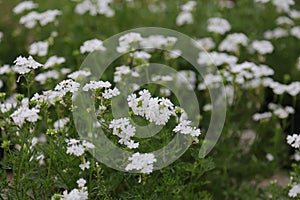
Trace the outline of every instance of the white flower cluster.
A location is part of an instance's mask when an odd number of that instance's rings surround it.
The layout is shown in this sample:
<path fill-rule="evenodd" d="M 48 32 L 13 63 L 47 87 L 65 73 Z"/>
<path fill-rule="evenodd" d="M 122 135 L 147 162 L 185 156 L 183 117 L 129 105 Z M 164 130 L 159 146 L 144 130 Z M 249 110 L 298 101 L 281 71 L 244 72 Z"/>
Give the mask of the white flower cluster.
<path fill-rule="evenodd" d="M 59 73 L 55 70 L 51 70 L 47 71 L 43 73 L 38 74 L 35 78 L 35 80 L 41 84 L 45 84 L 47 79 L 51 79 L 50 78 L 54 79 L 58 79 L 59 77 Z"/>
<path fill-rule="evenodd" d="M 225 19 L 217 17 L 213 17 L 215 18 L 209 18 L 208 21 L 207 31 L 210 32 L 220 34 L 222 35 L 228 31 L 231 30 L 231 26 L 229 22 Z"/>
<path fill-rule="evenodd" d="M 79 179 L 78 179 L 76 183 L 78 184 L 79 189 L 76 188 L 72 190 L 68 193 L 68 192 L 66 189 L 63 193 L 62 197 L 59 199 L 64 200 L 87 200 L 88 198 L 88 194 L 87 187 L 85 187 L 86 181 L 85 179 L 81 178 Z M 53 197 L 52 199 L 54 199 Z"/>
<path fill-rule="evenodd" d="M 289 189 L 288 196 L 293 198 L 297 197 L 300 193 L 300 185 L 298 184 L 294 184 L 290 190 Z"/>
<path fill-rule="evenodd" d="M 206 53 L 208 52 L 204 52 L 200 51 L 199 54 L 197 61 L 199 65 L 211 65 L 220 66 L 224 64 L 228 64 L 231 65 L 235 64 L 238 60 L 238 58 L 232 55 L 226 54 L 227 53 L 212 52 Z"/>
<path fill-rule="evenodd" d="M 115 11 L 108 5 L 113 1 L 111 0 L 84 0 L 84 1 L 76 6 L 75 11 L 76 13 L 82 15 L 88 12 L 91 16 L 96 16 L 97 14 L 104 15 L 107 17 L 111 17 L 115 15 Z"/>
<path fill-rule="evenodd" d="M 131 75 L 133 77 L 137 77 L 139 76 L 138 72 L 137 72 L 133 70 L 131 70 L 129 66 L 121 65 L 123 66 L 119 66 L 115 68 L 114 77 L 114 82 L 117 83 L 121 81 L 122 81 L 122 75 Z"/>
<path fill-rule="evenodd" d="M 168 37 L 161 35 L 151 35 L 148 37 L 142 37 L 140 33 L 132 32 L 126 34 L 121 36 L 119 39 L 119 44 L 117 47 L 117 52 L 121 53 L 125 53 L 139 48 L 146 49 L 148 50 L 146 51 L 152 51 L 155 49 L 161 49 L 164 47 L 168 47 L 169 50 L 177 41 L 177 37 Z"/>
<path fill-rule="evenodd" d="M 196 1 L 188 1 L 188 2 L 181 6 L 181 11 L 178 15 L 176 19 L 176 24 L 179 26 L 181 26 L 185 24 L 192 24 L 194 20 L 193 19 L 192 11 L 195 7 L 197 5 Z"/>
<path fill-rule="evenodd" d="M 35 122 L 37 121 L 39 116 L 38 117 L 39 109 L 37 108 L 29 108 L 28 99 L 26 98 L 22 100 L 22 105 L 9 116 L 12 118 L 16 125 L 17 125 L 20 127 L 24 124 L 25 120 L 29 122 Z"/>
<path fill-rule="evenodd" d="M 216 45 L 215 44 L 213 40 L 209 37 L 203 37 L 205 38 L 198 39 L 194 41 L 193 42 L 194 46 L 200 50 L 202 51 L 205 50 L 203 51 L 208 51 L 214 48 L 215 48 Z"/>
<path fill-rule="evenodd" d="M 136 51 L 134 52 L 129 54 L 134 60 L 135 65 L 137 62 L 138 61 L 146 62 L 151 58 L 151 54 L 148 53 L 144 51 Z"/>
<path fill-rule="evenodd" d="M 178 132 L 185 135 L 188 134 L 194 137 L 198 137 L 201 133 L 200 129 L 196 128 L 197 127 L 193 127 L 189 124 L 191 124 L 191 121 L 187 120 L 184 120 L 180 122 L 173 130 L 173 131 L 177 133 Z"/>
<path fill-rule="evenodd" d="M 174 115 L 174 106 L 172 102 L 169 99 L 165 98 L 159 98 L 157 97 L 153 98 L 148 90 L 144 89 L 146 90 L 139 91 L 139 96 L 138 98 L 136 94 L 133 94 L 129 95 L 127 99 L 129 107 L 131 108 L 134 114 L 140 116 L 144 117 L 149 121 L 154 123 L 157 125 L 165 125 L 168 121 L 171 115 Z"/>
<path fill-rule="evenodd" d="M 119 119 L 115 119 L 110 122 L 109 127 L 111 129 L 113 129 L 113 135 L 115 135 L 119 137 L 120 138 L 118 142 L 127 146 L 128 148 L 133 149 L 138 148 L 139 144 L 137 141 L 136 143 L 130 138 L 134 137 L 136 129 L 135 127 L 131 125 L 129 119 L 127 118 L 121 118 Z"/>
<path fill-rule="evenodd" d="M 37 62 L 30 56 L 27 58 L 20 56 L 18 57 L 17 57 L 15 61 L 14 60 L 15 66 L 12 67 L 13 71 L 14 71 L 20 74 L 24 74 L 29 73 L 31 69 L 37 69 L 37 68 L 42 66 L 43 65 Z"/>
<path fill-rule="evenodd" d="M 289 34 L 287 30 L 279 27 L 276 28 L 272 30 L 269 30 L 264 33 L 264 38 L 267 39 L 277 39 L 285 37 L 287 37 Z"/>
<path fill-rule="evenodd" d="M 194 71 L 190 70 L 181 70 L 176 73 L 176 86 L 180 87 L 183 86 L 188 90 L 193 90 L 195 88 L 197 80 L 196 77 L 196 73 Z"/>
<path fill-rule="evenodd" d="M 287 139 L 287 143 L 291 146 L 298 149 L 300 146 L 300 135 L 294 134 L 292 135 L 288 135 L 286 139 Z"/>
<path fill-rule="evenodd" d="M 79 165 L 80 168 L 83 172 L 85 169 L 89 169 L 90 167 L 90 162 L 88 161 L 86 162 L 85 162 Z"/>
<path fill-rule="evenodd" d="M 252 42 L 251 47 L 252 49 L 262 55 L 269 54 L 273 52 L 274 48 L 271 42 L 267 41 L 268 40 L 264 40 L 260 41 L 256 40 Z"/>
<path fill-rule="evenodd" d="M 132 162 L 128 164 L 125 169 L 127 171 L 134 170 L 138 170 L 142 173 L 149 174 L 153 171 L 153 164 L 157 161 L 154 154 L 152 153 L 142 153 L 136 152 L 138 153 L 134 153 L 128 160 Z"/>
<path fill-rule="evenodd" d="M 87 141 L 84 140 L 82 141 L 75 139 L 66 139 L 67 146 L 67 150 L 66 153 L 72 155 L 74 155 L 78 157 L 82 155 L 83 155 L 86 150 L 95 148 L 95 146 L 91 143 Z"/>
<path fill-rule="evenodd" d="M 295 4 L 294 0 L 255 0 L 255 2 L 263 3 L 267 3 L 271 1 L 272 4 L 276 7 L 278 12 L 284 12 L 289 13 L 290 11 L 290 6 L 294 5 Z"/>
<path fill-rule="evenodd" d="M 281 105 L 272 103 L 270 103 L 269 102 L 268 107 L 270 111 L 262 113 L 257 113 L 253 115 L 253 119 L 254 121 L 258 121 L 268 119 L 272 117 L 274 115 L 281 119 L 283 119 L 287 118 L 290 114 L 294 114 L 295 112 L 294 108 L 290 106 L 282 107 Z"/>
<path fill-rule="evenodd" d="M 83 70 L 79 70 L 77 71 L 76 71 L 68 75 L 67 77 L 72 79 L 75 80 L 78 78 L 82 76 L 83 77 L 87 77 L 91 75 L 91 72 Z"/>
<path fill-rule="evenodd" d="M 271 88 L 275 94 L 280 95 L 286 93 L 287 93 L 292 96 L 295 96 L 299 94 L 300 92 L 300 82 L 293 82 L 287 85 L 277 82 L 272 79 L 265 79 L 263 84 L 266 86 Z"/>
<path fill-rule="evenodd" d="M 65 62 L 67 60 L 63 57 L 59 57 L 54 55 L 54 56 L 49 57 L 45 64 L 44 65 L 44 69 L 50 68 L 51 67 L 55 65 L 59 65 Z"/>
<path fill-rule="evenodd" d="M 236 52 L 239 50 L 239 45 L 244 46 L 246 46 L 248 43 L 248 38 L 245 34 L 241 33 L 234 33 L 226 36 L 226 37 L 221 43 L 218 48 L 220 52 L 221 51 Z"/>
<path fill-rule="evenodd" d="M 26 10 L 29 10 L 34 9 L 38 7 L 38 4 L 34 3 L 31 1 L 24 1 L 20 3 L 13 8 L 13 12 L 16 14 L 19 14 Z"/>
<path fill-rule="evenodd" d="M 80 48 L 80 52 L 83 54 L 87 52 L 93 52 L 98 50 L 100 51 L 104 51 L 107 49 L 103 46 L 103 42 L 100 40 L 96 39 L 93 39 L 85 41 L 81 47 Z"/>
<path fill-rule="evenodd" d="M 32 43 L 29 48 L 29 54 L 34 55 L 43 56 L 47 55 L 48 51 L 48 49 L 49 45 L 47 41 L 40 41 L 38 42 Z"/>
<path fill-rule="evenodd" d="M 76 82 L 71 79 L 67 79 L 60 82 L 60 83 L 56 85 L 54 89 L 59 92 L 58 95 L 59 97 L 63 97 L 64 96 L 69 92 L 73 93 L 77 92 L 80 86 L 80 84 Z"/>
<path fill-rule="evenodd" d="M 102 94 L 103 98 L 107 99 L 111 99 L 113 97 L 120 95 L 120 93 L 119 89 L 115 87 L 116 88 L 111 89 L 109 88 L 104 90 L 104 92 Z"/>
<path fill-rule="evenodd" d="M 296 26 L 294 27 L 290 30 L 290 34 L 300 40 L 300 26 Z"/>
<path fill-rule="evenodd" d="M 55 121 L 53 125 L 55 130 L 57 130 L 65 128 L 65 127 L 67 124 L 68 122 L 69 124 L 70 119 L 67 117 L 63 118 L 62 118 L 56 121 Z"/>
<path fill-rule="evenodd" d="M 47 24 L 52 22 L 57 18 L 55 17 L 62 14 L 62 12 L 58 10 L 48 10 L 42 13 L 39 13 L 35 11 L 33 11 L 24 16 L 21 17 L 19 22 L 21 23 L 19 24 L 24 24 L 25 27 L 30 29 L 36 26 L 38 21 L 40 25 L 43 26 L 47 25 Z"/>
<path fill-rule="evenodd" d="M 105 81 L 91 81 L 88 83 L 86 83 L 82 89 L 83 89 L 83 91 L 95 90 L 101 88 L 107 88 L 111 87 L 111 83 L 107 81 L 103 82 Z"/>

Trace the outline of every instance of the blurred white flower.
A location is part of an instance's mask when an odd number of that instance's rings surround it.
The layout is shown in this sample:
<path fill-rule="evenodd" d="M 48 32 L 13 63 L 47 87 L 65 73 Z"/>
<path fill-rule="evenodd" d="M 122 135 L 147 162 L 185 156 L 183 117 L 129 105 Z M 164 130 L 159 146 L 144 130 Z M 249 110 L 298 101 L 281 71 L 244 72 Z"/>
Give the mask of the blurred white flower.
<path fill-rule="evenodd" d="M 103 98 L 107 99 L 111 99 L 113 97 L 120 95 L 120 93 L 119 89 L 115 87 L 114 89 L 110 89 L 109 87 L 109 89 L 105 89 L 105 90 L 102 94 Z"/>
<path fill-rule="evenodd" d="M 52 67 L 52 66 L 61 64 L 65 62 L 66 61 L 64 57 L 51 56 L 49 59 L 48 57 L 48 59 L 44 65 L 45 70 L 46 69 Z"/>
<path fill-rule="evenodd" d="M 300 195 L 300 186 L 298 183 L 297 185 L 293 185 L 291 189 L 289 190 L 288 195 L 289 197 L 293 197 L 293 198 L 298 196 L 299 193 Z"/>
<path fill-rule="evenodd" d="M 300 40 L 300 26 L 295 26 L 297 27 L 293 27 L 290 31 L 291 35 L 295 37 Z"/>
<path fill-rule="evenodd" d="M 295 4 L 294 0 L 272 0 L 272 3 L 275 7 L 276 5 L 277 11 L 282 12 L 282 11 L 287 12 L 291 11 L 290 10 L 290 6 L 291 6 Z"/>
<path fill-rule="evenodd" d="M 294 23 L 294 21 L 289 18 L 285 16 L 281 16 L 276 19 L 276 24 L 278 25 L 282 25 L 286 24 L 289 25 L 293 25 Z"/>
<path fill-rule="evenodd" d="M 217 17 L 213 17 L 215 18 L 209 18 L 208 21 L 208 26 L 207 28 L 208 32 L 216 33 L 219 34 L 223 35 L 226 32 L 230 30 L 231 30 L 231 26 L 229 22 L 225 19 Z"/>
<path fill-rule="evenodd" d="M 193 42 L 194 46 L 200 50 L 204 51 L 202 50 L 208 51 L 214 48 L 215 46 L 215 44 L 211 38 L 207 37 L 204 38 L 198 39 L 197 39 L 194 41 Z"/>
<path fill-rule="evenodd" d="M 185 12 L 180 12 L 176 19 L 176 24 L 179 26 L 181 26 L 185 24 L 192 24 L 194 22 L 193 17 L 193 15 L 189 12 L 187 12 L 183 11 Z"/>
<path fill-rule="evenodd" d="M 68 75 L 67 77 L 72 79 L 75 80 L 79 77 L 84 76 L 82 77 L 87 77 L 91 75 L 91 72 L 83 70 L 79 70 L 77 71 L 76 71 Z"/>
<path fill-rule="evenodd" d="M 80 169 L 84 171 L 85 169 L 89 169 L 90 167 L 90 162 L 88 161 L 84 163 L 79 165 L 79 167 L 82 168 Z"/>
<path fill-rule="evenodd" d="M 50 78 L 54 79 L 58 79 L 59 77 L 59 73 L 55 70 L 49 70 L 51 71 L 47 71 L 43 73 L 38 74 L 34 79 L 41 84 L 45 84 L 47 79 L 51 79 Z"/>
<path fill-rule="evenodd" d="M 67 117 L 63 118 L 62 118 L 56 121 L 55 121 L 53 125 L 55 130 L 57 130 L 65 128 L 66 124 L 71 120 Z"/>
<path fill-rule="evenodd" d="M 268 54 L 273 52 L 274 48 L 271 42 L 267 41 L 268 40 L 264 40 L 258 41 L 259 40 L 254 40 L 251 45 L 251 48 L 255 51 L 262 55 Z"/>
<path fill-rule="evenodd" d="M 108 5 L 113 1 L 111 0 L 94 0 L 96 1 L 88 0 L 84 0 L 84 1 L 76 6 L 75 11 L 76 13 L 82 15 L 86 13 L 87 12 L 92 16 L 96 16 L 97 14 L 101 14 L 106 16 L 107 17 L 111 17 L 115 15 L 115 11 Z"/>
<path fill-rule="evenodd" d="M 82 87 L 83 91 L 85 91 L 94 90 L 100 88 L 109 88 L 111 85 L 111 83 L 107 81 L 103 82 L 105 81 L 90 81 L 88 84 L 87 82 L 83 88 Z"/>
<path fill-rule="evenodd" d="M 28 99 L 23 99 L 22 101 L 22 105 L 10 115 L 10 116 L 16 124 L 20 127 L 24 124 L 25 120 L 29 122 L 35 122 L 37 121 L 39 116 L 38 117 L 39 109 L 35 108 L 31 108 L 30 110 L 28 103 Z"/>
<path fill-rule="evenodd" d="M 48 43 L 48 42 L 39 41 L 39 42 L 32 43 L 29 48 L 29 54 L 34 55 L 43 56 L 47 55 L 48 51 L 49 44 Z"/>
<path fill-rule="evenodd" d="M 76 183 L 79 185 L 77 186 L 81 188 L 85 186 L 86 182 L 86 180 L 82 178 L 81 178 L 79 179 L 78 179 Z"/>
<path fill-rule="evenodd" d="M 80 51 L 82 54 L 86 52 L 93 52 L 98 50 L 100 51 L 104 51 L 107 49 L 103 46 L 103 42 L 100 40 L 96 39 L 93 39 L 85 41 L 81 47 L 80 46 Z"/>
<path fill-rule="evenodd" d="M 33 11 L 20 18 L 20 24 L 24 24 L 25 27 L 30 29 L 36 26 L 37 22 L 39 22 L 41 26 L 44 26 L 49 23 L 54 21 L 56 17 L 57 16 L 62 14 L 62 12 L 58 10 L 48 10 L 42 13 L 39 13 L 35 11 Z"/>
<path fill-rule="evenodd" d="M 248 42 L 248 39 L 246 35 L 242 33 L 234 33 L 226 36 L 226 37 L 221 43 L 218 48 L 220 51 L 237 52 L 239 49 L 239 45 L 244 46 L 246 46 Z"/>
<path fill-rule="evenodd" d="M 13 12 L 16 14 L 22 13 L 22 12 L 26 10 L 30 10 L 38 7 L 38 4 L 35 3 L 31 1 L 24 1 L 20 3 L 13 8 Z"/>
<path fill-rule="evenodd" d="M 224 53 L 212 52 L 206 53 L 208 52 L 200 52 L 197 60 L 198 64 L 203 65 L 211 65 L 220 66 L 224 64 L 232 65 L 236 63 L 238 60 L 238 58 L 234 56 Z"/>
<path fill-rule="evenodd" d="M 274 156 L 272 154 L 268 153 L 266 155 L 266 159 L 271 162 L 272 161 L 274 160 Z"/>
<path fill-rule="evenodd" d="M 272 30 L 269 30 L 264 33 L 264 38 L 269 40 L 270 39 L 277 39 L 281 38 L 286 37 L 289 35 L 289 32 L 285 29 L 278 27 Z"/>
<path fill-rule="evenodd" d="M 117 52 L 122 53 L 129 52 L 127 51 L 135 50 L 138 46 L 140 41 L 144 40 L 143 39 L 140 33 L 131 32 L 121 36 L 119 39 L 119 46 L 117 48 Z"/>

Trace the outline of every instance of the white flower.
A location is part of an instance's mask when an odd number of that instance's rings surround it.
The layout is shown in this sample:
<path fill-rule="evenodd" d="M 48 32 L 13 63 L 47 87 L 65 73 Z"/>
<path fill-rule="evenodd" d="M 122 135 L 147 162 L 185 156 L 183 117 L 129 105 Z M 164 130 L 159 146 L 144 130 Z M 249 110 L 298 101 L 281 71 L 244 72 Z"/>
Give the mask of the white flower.
<path fill-rule="evenodd" d="M 106 17 L 110 17 L 114 16 L 115 12 L 114 10 L 109 7 L 109 4 L 113 1 L 111 0 L 99 0 L 95 1 L 89 0 L 85 0 L 81 3 L 76 5 L 75 12 L 81 15 L 82 15 L 87 12 L 92 16 L 99 14 L 105 15 Z"/>
<path fill-rule="evenodd" d="M 63 129 L 70 120 L 68 117 L 64 117 L 66 118 L 62 118 L 56 121 L 55 121 L 53 125 L 55 130 Z"/>
<path fill-rule="evenodd" d="M 111 129 L 113 129 L 113 135 L 115 135 L 119 137 L 120 138 L 118 142 L 125 145 L 129 148 L 131 149 L 138 148 L 139 144 L 138 142 L 136 143 L 130 138 L 133 137 L 134 137 L 136 129 L 135 127 L 130 124 L 129 119 L 125 118 L 121 118 L 119 119 L 115 119 L 110 122 L 109 127 Z"/>
<path fill-rule="evenodd" d="M 124 35 L 122 35 L 119 39 L 119 46 L 117 48 L 117 52 L 121 53 L 125 53 L 125 52 L 133 50 L 138 46 L 136 45 L 140 43 L 139 42 L 143 40 L 143 39 L 140 33 L 131 32 Z"/>
<path fill-rule="evenodd" d="M 232 65 L 236 63 L 238 60 L 238 58 L 234 56 L 226 54 L 227 53 L 210 52 L 211 53 L 204 52 L 200 52 L 197 60 L 198 64 L 203 65 L 211 65 L 220 66 L 224 64 Z"/>
<path fill-rule="evenodd" d="M 283 24 L 293 25 L 294 24 L 293 20 L 292 20 L 289 18 L 285 16 L 281 16 L 276 19 L 276 24 L 279 25 L 285 25 Z"/>
<path fill-rule="evenodd" d="M 280 12 L 284 11 L 285 12 L 289 12 L 290 10 L 290 6 L 295 4 L 294 0 L 272 0 L 272 3 L 275 7 L 276 5 L 277 10 Z"/>
<path fill-rule="evenodd" d="M 264 3 L 266 3 L 270 1 L 271 0 L 255 0 L 255 2 Z"/>
<path fill-rule="evenodd" d="M 48 51 L 48 46 L 49 46 L 48 42 L 38 41 L 40 42 L 36 42 L 30 45 L 29 50 L 30 48 L 29 53 L 29 54 L 34 55 L 43 56 L 47 55 Z"/>
<path fill-rule="evenodd" d="M 272 53 L 274 49 L 274 48 L 271 42 L 264 40 L 260 41 L 256 40 L 252 42 L 251 47 L 260 54 L 264 55 L 267 54 Z"/>
<path fill-rule="evenodd" d="M 142 173 L 149 174 L 153 171 L 153 163 L 155 163 L 157 161 L 153 153 L 142 153 L 136 152 L 138 153 L 134 153 L 128 160 L 132 162 L 128 164 L 125 169 L 127 171 L 134 170 L 138 170 Z"/>
<path fill-rule="evenodd" d="M 105 90 L 102 94 L 103 98 L 107 99 L 111 99 L 113 97 L 120 95 L 120 93 L 119 89 L 115 87 L 114 89 L 110 89 L 110 88 Z"/>
<path fill-rule="evenodd" d="M 288 135 L 286 139 L 287 139 L 287 143 L 291 146 L 295 148 L 299 148 L 300 146 L 300 135 L 294 134 L 292 135 Z"/>
<path fill-rule="evenodd" d="M 215 44 L 211 38 L 207 37 L 199 39 L 198 39 L 194 41 L 193 42 L 194 46 L 199 49 L 201 50 L 205 50 L 208 51 L 214 48 L 215 46 Z"/>
<path fill-rule="evenodd" d="M 136 51 L 133 53 L 128 54 L 136 60 L 140 59 L 141 60 L 144 62 L 149 60 L 151 58 L 151 54 L 148 53 L 144 51 Z"/>
<path fill-rule="evenodd" d="M 255 121 L 259 121 L 264 119 L 268 119 L 272 117 L 272 113 L 270 112 L 266 112 L 264 113 L 257 113 L 253 115 L 253 120 Z"/>
<path fill-rule="evenodd" d="M 77 190 L 79 189 L 73 189 L 68 195 L 68 192 L 66 191 L 63 192 L 63 196 L 62 196 L 61 200 L 87 200 L 88 198 L 88 192 L 87 192 L 85 187 L 81 188 L 83 189 Z"/>
<path fill-rule="evenodd" d="M 28 105 L 28 99 L 23 99 L 21 107 L 19 108 L 10 115 L 10 116 L 16 124 L 20 127 L 24 124 L 25 120 L 29 122 L 35 122 L 37 121 L 39 116 L 38 117 L 39 109 L 35 108 L 31 108 L 31 110 Z"/>
<path fill-rule="evenodd" d="M 300 55 L 297 60 L 296 68 L 299 70 L 300 70 Z M 1 68 L 0 71 L 1 72 Z M 1 74 L 2 73 L 0 73 L 0 74 Z"/>
<path fill-rule="evenodd" d="M 18 56 L 14 62 L 15 64 L 12 69 L 16 72 L 20 74 L 25 74 L 29 72 L 30 72 L 31 69 L 37 69 L 37 68 L 42 66 L 43 65 L 37 62 L 30 56 L 27 58 L 20 56 L 19 57 Z"/>
<path fill-rule="evenodd" d="M 140 97 L 138 97 L 134 94 L 129 95 L 127 99 L 129 107 L 130 107 L 135 115 L 138 115 L 144 117 L 149 121 L 154 123 L 157 125 L 165 125 L 168 121 L 170 117 L 170 116 L 174 114 L 174 106 L 169 99 L 163 98 L 159 98 L 157 97 L 153 98 L 148 90 L 143 90 L 139 92 Z"/>
<path fill-rule="evenodd" d="M 184 4 L 181 6 L 181 10 L 188 12 L 192 11 L 197 4 L 197 2 L 195 1 L 188 1 L 188 2 Z"/>
<path fill-rule="evenodd" d="M 57 10 L 47 10 L 46 12 L 40 13 L 33 11 L 24 16 L 21 17 L 19 22 L 21 23 L 19 24 L 23 24 L 28 28 L 33 28 L 37 23 L 38 22 L 42 25 L 40 26 L 44 26 L 49 23 L 54 21 L 56 17 L 57 16 L 61 14 L 61 11 Z"/>
<path fill-rule="evenodd" d="M 6 64 L 1 67 L 0 68 L 0 75 L 6 74 L 12 71 L 12 70 L 9 65 Z"/>
<path fill-rule="evenodd" d="M 289 191 L 288 195 L 289 197 L 293 197 L 293 198 L 298 196 L 299 193 L 300 195 L 300 186 L 298 183 L 297 185 L 293 185 L 291 189 Z"/>
<path fill-rule="evenodd" d="M 95 146 L 91 143 L 86 141 L 82 141 L 75 139 L 66 139 L 67 145 L 67 154 L 74 155 L 78 157 L 84 154 L 85 151 L 89 148 L 95 148 Z"/>
<path fill-rule="evenodd" d="M 34 28 L 32 27 L 36 26 L 37 22 L 39 19 L 39 13 L 35 12 L 37 11 L 33 11 L 29 13 L 24 16 L 21 17 L 19 21 L 20 24 L 25 24 L 23 25 L 27 28 Z"/>
<path fill-rule="evenodd" d="M 208 19 L 208 25 L 207 29 L 209 33 L 210 32 L 221 34 L 223 35 L 223 34 L 231 29 L 231 26 L 227 20 L 222 18 L 214 17 L 216 18 L 212 18 Z"/>
<path fill-rule="evenodd" d="M 103 46 L 103 42 L 100 40 L 96 39 L 93 39 L 85 41 L 81 47 L 80 46 L 80 51 L 82 54 L 86 52 L 93 52 L 98 50 L 100 51 L 104 51 L 107 49 Z"/>
<path fill-rule="evenodd" d="M 49 59 L 48 57 L 48 59 L 44 65 L 45 70 L 46 69 L 55 65 L 58 65 L 64 63 L 66 61 L 64 57 L 51 56 Z"/>
<path fill-rule="evenodd" d="M 226 36 L 226 37 L 221 43 L 218 48 L 220 51 L 237 52 L 239 49 L 239 45 L 244 46 L 246 46 L 248 42 L 248 39 L 246 35 L 242 33 L 234 33 Z"/>
<path fill-rule="evenodd" d="M 50 78 L 57 79 L 59 78 L 59 73 L 55 70 L 51 70 L 43 73 L 38 74 L 35 78 L 35 80 L 39 82 L 41 84 L 45 84 L 46 80 Z"/>
<path fill-rule="evenodd" d="M 291 35 L 295 37 L 300 40 L 300 26 L 297 26 L 293 27 L 290 31 Z"/>
<path fill-rule="evenodd" d="M 185 24 L 193 24 L 194 20 L 193 21 L 193 16 L 190 12 L 184 11 L 182 12 L 180 12 L 176 19 L 176 24 L 179 26 L 181 26 Z"/>
<path fill-rule="evenodd" d="M 20 3 L 13 8 L 13 12 L 16 14 L 19 14 L 26 10 L 30 10 L 38 7 L 38 4 L 34 3 L 31 1 L 24 1 Z"/>
<path fill-rule="evenodd" d="M 66 92 L 69 92 L 74 93 L 78 91 L 80 84 L 76 82 L 71 79 L 66 79 L 68 80 L 63 80 L 63 81 L 56 85 L 55 90 L 59 92 L 59 96 L 62 97 L 68 93 Z"/>
<path fill-rule="evenodd" d="M 72 79 L 75 80 L 79 77 L 82 76 L 86 77 L 91 75 L 91 72 L 83 70 L 80 70 L 76 71 L 68 75 L 67 77 Z"/>
<path fill-rule="evenodd" d="M 81 188 L 85 186 L 86 182 L 86 180 L 82 178 L 81 178 L 79 179 L 78 179 L 76 183 L 79 185 L 77 186 Z"/>
<path fill-rule="evenodd" d="M 84 163 L 79 165 L 79 167 L 82 168 L 80 169 L 84 171 L 85 169 L 89 169 L 90 167 L 90 162 L 88 161 Z"/>
<path fill-rule="evenodd" d="M 274 160 L 274 156 L 272 154 L 268 153 L 266 155 L 266 159 L 269 161 L 273 161 Z"/>
<path fill-rule="evenodd" d="M 83 91 L 85 91 L 94 90 L 100 88 L 109 88 L 111 85 L 111 83 L 107 81 L 103 82 L 105 81 L 90 81 L 89 83 L 85 84 L 83 88 L 82 87 Z"/>
<path fill-rule="evenodd" d="M 195 127 L 190 126 L 191 122 L 192 121 L 186 120 L 184 120 L 180 122 L 173 130 L 173 131 L 177 133 L 178 132 L 185 135 L 187 134 L 192 136 L 195 137 L 199 136 L 201 133 L 200 129 L 198 129 Z"/>
<path fill-rule="evenodd" d="M 276 28 L 273 30 L 269 30 L 264 33 L 264 38 L 267 39 L 276 39 L 288 36 L 289 34 L 287 30 L 279 27 L 277 28 Z"/>
<path fill-rule="evenodd" d="M 56 17 L 57 16 L 62 14 L 62 12 L 58 10 L 54 9 L 56 10 L 48 10 L 42 13 L 40 13 L 38 19 L 42 27 L 43 26 L 44 26 L 49 23 L 54 21 Z"/>
<path fill-rule="evenodd" d="M 298 10 L 290 10 L 289 13 L 288 13 L 291 18 L 296 19 L 300 19 L 300 11 Z"/>

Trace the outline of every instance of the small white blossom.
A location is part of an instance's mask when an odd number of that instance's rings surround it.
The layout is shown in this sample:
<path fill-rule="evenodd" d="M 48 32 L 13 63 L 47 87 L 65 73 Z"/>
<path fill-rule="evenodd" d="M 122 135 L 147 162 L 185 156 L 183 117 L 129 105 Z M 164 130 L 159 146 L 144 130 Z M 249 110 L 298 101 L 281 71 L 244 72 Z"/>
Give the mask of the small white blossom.
<path fill-rule="evenodd" d="M 20 56 L 18 57 L 17 57 L 15 61 L 14 60 L 15 66 L 12 67 L 13 71 L 14 71 L 20 74 L 24 74 L 29 73 L 31 69 L 37 69 L 37 68 L 42 66 L 43 65 L 37 62 L 30 56 L 27 58 Z"/>
<path fill-rule="evenodd" d="M 212 18 L 208 19 L 208 26 L 207 28 L 208 32 L 211 32 L 223 35 L 226 32 L 230 30 L 231 30 L 231 26 L 227 20 L 222 18 L 214 17 L 216 18 Z"/>
<path fill-rule="evenodd" d="M 295 148 L 299 148 L 300 146 L 300 135 L 294 134 L 292 135 L 288 135 L 286 139 L 287 139 L 287 143 L 291 146 Z"/>
<path fill-rule="evenodd" d="M 87 77 L 91 75 L 91 72 L 83 70 L 80 70 L 76 71 L 68 75 L 67 77 L 72 79 L 75 80 L 79 77 L 82 76 Z"/>
<path fill-rule="evenodd" d="M 36 42 L 30 45 L 29 49 L 29 54 L 34 55 L 43 56 L 47 55 L 48 51 L 49 44 L 47 43 L 49 42 L 38 41 L 40 42 Z"/>
<path fill-rule="evenodd" d="M 82 87 L 83 91 L 85 91 L 94 90 L 100 88 L 107 88 L 111 87 L 111 83 L 107 81 L 103 82 L 105 81 L 90 81 L 90 82 L 85 84 L 83 88 Z"/>
<path fill-rule="evenodd" d="M 79 165 L 79 167 L 82 168 L 80 169 L 84 171 L 85 169 L 89 169 L 90 167 L 90 162 L 88 161 L 84 163 Z"/>
<path fill-rule="evenodd" d="M 86 180 L 82 178 L 81 178 L 79 179 L 78 179 L 76 183 L 79 185 L 77 186 L 81 188 L 85 186 L 86 182 Z"/>
<path fill-rule="evenodd" d="M 84 42 L 82 46 L 80 47 L 80 51 L 82 54 L 88 52 L 93 52 L 98 50 L 100 51 L 104 51 L 107 49 L 103 46 L 103 42 L 101 40 L 95 39 L 91 39 L 93 40 L 88 40 Z"/>
<path fill-rule="evenodd" d="M 274 48 L 271 42 L 264 40 L 260 41 L 256 40 L 252 42 L 251 47 L 252 48 L 260 54 L 263 55 L 268 54 L 273 52 Z"/>
<path fill-rule="evenodd" d="M 293 185 L 291 189 L 289 190 L 288 195 L 288 196 L 293 198 L 298 196 L 300 193 L 300 186 L 298 183 L 297 185 Z"/>
<path fill-rule="evenodd" d="M 126 166 L 125 170 L 127 171 L 134 170 L 138 170 L 142 173 L 149 174 L 153 171 L 153 164 L 157 161 L 153 153 L 142 153 L 136 152 L 138 153 L 135 153 L 127 160 L 132 161 Z"/>
<path fill-rule="evenodd" d="M 68 91 L 69 92 L 74 93 L 78 91 L 80 84 L 76 82 L 71 79 L 66 79 L 68 80 L 63 80 L 63 81 L 56 85 L 55 90 L 59 92 L 59 96 L 62 97 L 66 95 Z"/>
<path fill-rule="evenodd" d="M 16 14 L 19 14 L 26 10 L 30 10 L 38 7 L 38 4 L 34 3 L 31 1 L 24 1 L 20 3 L 13 8 L 13 12 Z"/>
<path fill-rule="evenodd" d="M 61 64 L 65 62 L 66 61 L 64 57 L 51 56 L 49 59 L 48 57 L 48 59 L 44 65 L 45 70 L 46 69 L 52 67 L 52 66 Z"/>
<path fill-rule="evenodd" d="M 300 40 L 300 26 L 297 26 L 293 27 L 290 31 L 291 35 L 295 37 Z"/>
<path fill-rule="evenodd" d="M 199 136 L 201 133 L 200 129 L 198 129 L 195 127 L 190 126 L 191 122 L 192 121 L 186 120 L 184 120 L 180 122 L 173 130 L 173 131 L 177 133 L 178 132 L 185 135 L 187 134 L 192 136 L 195 137 Z"/>

